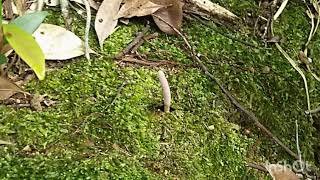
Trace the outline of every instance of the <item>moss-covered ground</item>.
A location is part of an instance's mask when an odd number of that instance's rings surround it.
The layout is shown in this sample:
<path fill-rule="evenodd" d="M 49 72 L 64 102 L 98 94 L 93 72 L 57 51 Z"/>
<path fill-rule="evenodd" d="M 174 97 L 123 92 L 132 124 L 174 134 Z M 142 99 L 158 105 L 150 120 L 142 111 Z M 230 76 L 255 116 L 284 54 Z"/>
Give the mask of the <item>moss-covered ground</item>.
<path fill-rule="evenodd" d="M 135 37 L 135 33 L 141 30 L 146 23 L 144 18 L 134 20 L 128 25 L 120 25 L 118 30 L 105 42 L 102 52 L 99 49 L 93 31 L 91 38 L 92 47 L 101 54 L 88 61 L 81 57 L 67 62 L 62 68 L 48 73 L 44 81 L 33 81 L 27 85 L 27 90 L 33 93 L 48 94 L 50 98 L 57 101 L 56 105 L 39 112 L 35 112 L 27 108 L 15 109 L 0 105 L 0 140 L 13 141 L 14 145 L 0 146 L 0 179 L 257 179 L 264 175 L 246 167 L 246 162 L 255 162 L 259 163 L 285 161 L 290 162 L 294 160 L 253 125 L 246 116 L 235 109 L 217 87 L 197 68 L 190 66 L 192 62 L 181 38 L 162 34 L 152 23 L 150 32 L 160 32 L 159 37 L 144 44 L 138 51 L 142 54 L 147 54 L 150 59 L 169 60 L 182 63 L 174 67 L 150 67 L 135 65 L 118 65 L 111 57 L 123 49 Z M 207 26 L 195 21 L 185 20 L 183 30 L 198 53 L 208 57 L 202 59 L 211 71 L 240 102 L 254 112 L 264 125 L 295 152 L 295 119 L 299 122 L 300 145 L 303 157 L 312 164 L 320 164 L 316 154 L 319 142 L 314 125 L 304 113 L 307 107 L 303 82 L 298 74 L 272 44 L 265 46 L 253 33 L 253 29 L 246 27 L 244 31 L 234 32 L 220 26 Z M 297 1 L 291 1 L 275 25 L 275 33 L 286 39 L 281 45 L 294 58 L 306 41 L 310 27 L 303 4 Z M 171 87 L 174 111 L 168 114 L 161 112 L 162 94 L 156 71 L 161 69 L 165 71 Z M 241 17 L 247 17 L 249 12 L 254 15 L 259 14 L 257 1 L 221 0 L 221 4 Z M 320 69 L 320 38 L 317 33 L 310 46 L 315 72 Z M 316 108 L 320 100 L 319 83 L 308 74 L 312 106 Z M 83 38 L 84 20 L 78 17 L 72 30 Z M 58 24 L 63 22 L 59 14 L 52 11 L 46 22 Z M 254 48 L 229 38 L 229 36 L 258 45 Z M 318 122 L 319 118 L 315 115 L 313 121 Z M 27 146 L 31 147 L 28 151 L 22 150 Z"/>

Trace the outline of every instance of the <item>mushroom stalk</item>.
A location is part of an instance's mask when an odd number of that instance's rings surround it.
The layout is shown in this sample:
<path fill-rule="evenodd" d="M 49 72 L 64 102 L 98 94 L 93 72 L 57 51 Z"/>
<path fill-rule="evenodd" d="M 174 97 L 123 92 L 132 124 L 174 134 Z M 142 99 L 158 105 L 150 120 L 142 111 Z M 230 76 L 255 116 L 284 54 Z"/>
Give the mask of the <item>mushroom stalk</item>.
<path fill-rule="evenodd" d="M 164 106 L 164 112 L 166 113 L 170 112 L 171 98 L 171 94 L 169 85 L 167 80 L 163 71 L 160 70 L 158 73 L 158 77 L 161 84 L 163 94 Z"/>

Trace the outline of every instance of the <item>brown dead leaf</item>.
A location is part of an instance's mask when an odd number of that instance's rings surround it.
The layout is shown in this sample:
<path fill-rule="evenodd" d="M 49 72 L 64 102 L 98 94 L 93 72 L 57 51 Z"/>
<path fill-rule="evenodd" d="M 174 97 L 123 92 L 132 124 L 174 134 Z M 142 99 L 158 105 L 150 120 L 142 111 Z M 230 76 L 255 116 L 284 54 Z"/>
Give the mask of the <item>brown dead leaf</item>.
<path fill-rule="evenodd" d="M 130 18 L 136 16 L 138 17 L 145 16 L 149 15 L 155 12 L 161 8 L 166 7 L 165 5 L 156 4 L 152 2 L 149 0 L 126 0 L 120 9 L 116 17 L 117 18 L 122 18 L 122 17 L 126 18 Z"/>
<path fill-rule="evenodd" d="M 270 165 L 266 165 L 265 167 L 268 171 L 274 180 L 300 180 L 300 177 L 295 174 L 292 170 L 282 165 L 276 164 L 268 164 Z"/>
<path fill-rule="evenodd" d="M 104 0 L 100 6 L 97 13 L 95 21 L 95 27 L 96 33 L 98 37 L 99 43 L 101 48 L 103 47 L 103 43 L 106 38 L 111 34 L 113 33 L 118 21 L 119 20 L 115 18 L 119 11 L 120 5 L 122 1 L 123 0 Z"/>
<path fill-rule="evenodd" d="M 17 93 L 18 92 L 23 92 L 23 90 L 18 86 L 9 80 L 3 77 L 0 77 L 0 100 L 5 100 L 9 98 L 13 95 Z"/>
<path fill-rule="evenodd" d="M 154 13 L 153 14 L 161 18 L 162 18 L 162 20 L 154 16 L 153 17 L 154 20 L 160 30 L 168 34 L 176 34 L 176 33 L 168 24 L 172 25 L 174 27 L 178 30 L 180 30 L 182 24 L 183 14 L 183 9 L 182 11 L 183 3 L 179 0 L 151 0 L 153 3 L 165 6 L 167 6 L 161 9 L 160 9 Z M 164 20 L 165 22 L 162 21 Z"/>
<path fill-rule="evenodd" d="M 41 102 L 45 101 L 44 100 L 44 97 L 47 95 L 42 95 L 37 94 L 33 95 L 33 96 L 30 102 L 31 107 L 35 110 L 39 112 L 40 111 L 42 111 L 42 107 Z"/>

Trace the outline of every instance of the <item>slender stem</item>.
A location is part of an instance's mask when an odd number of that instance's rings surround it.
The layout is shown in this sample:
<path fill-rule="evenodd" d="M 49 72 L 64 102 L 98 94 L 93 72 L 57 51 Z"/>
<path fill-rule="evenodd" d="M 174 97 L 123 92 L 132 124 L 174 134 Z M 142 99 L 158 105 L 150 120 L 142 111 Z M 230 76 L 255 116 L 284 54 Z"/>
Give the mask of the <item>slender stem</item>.
<path fill-rule="evenodd" d="M 0 0 L 0 28 L 2 28 L 2 0 Z"/>
<path fill-rule="evenodd" d="M 2 15 L 3 9 L 2 0 L 0 0 L 0 49 L 2 49 L 4 43 L 2 42 L 4 42 L 3 39 L 4 38 L 3 33 L 2 26 L 2 22 L 3 16 L 2 18 L 3 13 Z"/>

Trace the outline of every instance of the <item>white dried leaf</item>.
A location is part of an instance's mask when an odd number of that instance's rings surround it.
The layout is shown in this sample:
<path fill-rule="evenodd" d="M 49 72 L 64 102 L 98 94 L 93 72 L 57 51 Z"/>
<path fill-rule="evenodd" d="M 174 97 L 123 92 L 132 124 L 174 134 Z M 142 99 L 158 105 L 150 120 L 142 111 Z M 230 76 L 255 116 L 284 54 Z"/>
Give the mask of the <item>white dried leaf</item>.
<path fill-rule="evenodd" d="M 122 0 L 104 0 L 100 6 L 96 15 L 95 24 L 95 28 L 98 38 L 101 49 L 103 47 L 103 43 L 106 38 L 113 33 L 117 24 L 118 20 L 118 19 L 115 18 L 119 10 Z"/>
<path fill-rule="evenodd" d="M 122 18 L 122 17 L 126 18 L 130 18 L 136 16 L 138 17 L 145 16 L 149 15 L 155 12 L 161 8 L 162 8 L 167 6 L 156 4 L 154 3 L 149 0 L 127 0 L 122 6 L 117 15 L 116 18 Z"/>
<path fill-rule="evenodd" d="M 85 51 L 84 43 L 80 38 L 70 31 L 69 31 L 62 27 L 50 24 L 41 24 L 37 30 L 35 31 L 33 35 L 35 39 L 38 43 L 42 50 L 45 56 L 45 59 L 50 60 L 65 60 L 84 55 Z M 93 52 L 92 50 L 91 53 Z"/>

